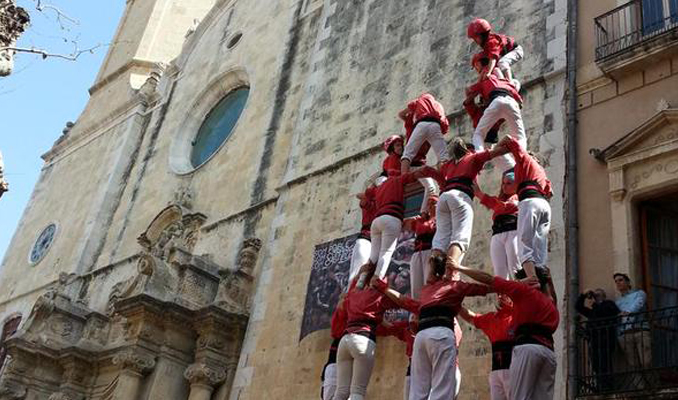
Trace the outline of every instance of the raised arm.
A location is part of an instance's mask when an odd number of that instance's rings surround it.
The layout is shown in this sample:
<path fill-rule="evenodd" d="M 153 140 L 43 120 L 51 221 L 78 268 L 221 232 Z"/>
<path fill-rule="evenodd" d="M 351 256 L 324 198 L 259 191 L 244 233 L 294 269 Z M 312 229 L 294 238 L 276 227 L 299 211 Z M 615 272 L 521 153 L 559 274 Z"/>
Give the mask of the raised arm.
<path fill-rule="evenodd" d="M 473 320 L 478 314 L 472 311 L 465 308 L 466 307 L 461 307 L 461 309 L 458 315 L 463 319 L 469 323 L 473 324 Z"/>
<path fill-rule="evenodd" d="M 549 291 L 555 305 L 556 304 L 557 306 L 557 295 L 551 275 L 550 270 L 548 267 L 544 267 L 545 272 L 546 274 L 547 284 Z"/>
<path fill-rule="evenodd" d="M 419 302 L 407 296 L 403 295 L 397 291 L 389 287 L 385 280 L 379 279 L 378 277 L 374 276 L 370 282 L 373 287 L 377 290 L 385 295 L 393 302 L 401 308 L 413 313 L 418 313 L 419 308 L 420 304 Z"/>
<path fill-rule="evenodd" d="M 458 271 L 475 280 L 488 286 L 492 286 L 494 281 L 494 276 L 485 272 L 466 267 L 459 265 L 455 265 L 454 261 L 448 259 L 448 267 L 454 270 Z"/>

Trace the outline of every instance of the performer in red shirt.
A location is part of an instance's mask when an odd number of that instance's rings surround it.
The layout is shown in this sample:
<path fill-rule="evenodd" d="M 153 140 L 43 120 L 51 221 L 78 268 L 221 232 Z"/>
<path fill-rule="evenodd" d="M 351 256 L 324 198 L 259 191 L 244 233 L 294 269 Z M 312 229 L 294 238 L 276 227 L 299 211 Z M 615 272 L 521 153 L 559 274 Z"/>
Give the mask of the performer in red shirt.
<path fill-rule="evenodd" d="M 419 170 L 397 176 L 390 176 L 380 186 L 367 190 L 374 193 L 376 201 L 376 208 L 375 217 L 371 225 L 371 252 L 369 262 L 376 265 L 376 274 L 380 279 L 385 276 L 400 234 L 404 217 L 404 187 L 409 183 L 414 182 L 421 178 L 434 176 L 438 172 L 430 167 L 424 167 Z M 363 277 L 357 285 L 360 289 L 366 282 Z"/>
<path fill-rule="evenodd" d="M 416 159 L 421 147 L 425 142 L 429 143 L 436 153 L 439 164 L 449 159 L 447 152 L 446 144 L 442 136 L 449 131 L 449 123 L 446 117 L 443 106 L 430 94 L 424 93 L 416 99 L 410 102 L 404 110 L 400 111 L 399 116 L 404 122 L 406 133 L 406 143 L 403 155 L 401 161 L 401 169 L 402 173 L 409 172 L 411 162 Z"/>
<path fill-rule="evenodd" d="M 343 302 L 345 295 L 342 295 L 332 315 L 331 322 L 331 336 L 333 340 L 331 344 L 327 363 L 325 365 L 321 377 L 322 383 L 321 400 L 333 400 L 336 390 L 337 382 L 336 367 L 338 346 L 347 324 L 347 313 L 343 306 Z"/>
<path fill-rule="evenodd" d="M 482 48 L 486 56 L 490 58 L 491 71 L 485 75 L 488 77 L 495 65 L 501 73 L 502 77 L 510 81 L 520 90 L 520 84 L 513 76 L 511 68 L 513 64 L 519 61 L 523 58 L 523 47 L 517 44 L 514 38 L 505 35 L 494 33 L 490 24 L 485 19 L 475 19 L 469 25 L 467 31 L 467 36 L 478 44 Z"/>
<path fill-rule="evenodd" d="M 394 301 L 399 301 L 407 310 L 418 314 L 418 331 L 415 337 L 412 359 L 412 370 L 410 394 L 410 400 L 448 400 L 454 398 L 456 385 L 456 368 L 457 348 L 454 331 L 454 317 L 460 310 L 463 299 L 467 296 L 482 296 L 492 291 L 489 286 L 444 279 L 446 272 L 446 257 L 440 254 L 430 257 L 430 272 L 427 284 L 423 287 L 419 302 L 401 295 L 396 291 L 388 288 L 384 282 L 372 283 L 377 289 L 383 291 Z"/>
<path fill-rule="evenodd" d="M 552 399 L 557 365 L 554 350 L 553 334 L 557 329 L 559 322 L 556 293 L 549 272 L 547 268 L 537 268 L 535 277 L 527 277 L 524 270 L 518 270 L 515 278 L 522 281 L 512 281 L 490 275 L 485 272 L 453 264 L 451 267 L 479 282 L 490 285 L 498 293 L 509 295 L 514 304 L 513 321 L 515 341 L 510 368 L 510 399 L 516 400 Z"/>
<path fill-rule="evenodd" d="M 509 383 L 510 379 L 509 370 L 514 342 L 513 320 L 512 315 L 513 311 L 513 304 L 509 297 L 504 295 L 498 295 L 499 305 L 496 312 L 492 312 L 484 314 L 479 314 L 462 307 L 460 314 L 462 318 L 484 332 L 490 341 L 492 348 L 492 369 L 489 377 L 491 400 L 509 400 Z"/>
<path fill-rule="evenodd" d="M 489 77 L 467 88 L 465 103 L 475 103 L 475 98 L 479 96 L 482 102 L 486 107 L 476 126 L 473 137 L 473 143 L 477 150 L 482 150 L 488 133 L 498 122 L 503 120 L 509 131 L 509 135 L 515 138 L 526 148 L 527 142 L 524 126 L 520 109 L 522 102 L 522 98 L 512 84 L 508 80 L 500 79 L 490 73 Z M 488 59 L 481 54 L 477 54 L 473 59 L 473 66 L 481 76 L 491 67 L 487 65 Z M 514 162 L 508 154 L 496 161 L 497 167 L 503 172 L 513 167 Z"/>
<path fill-rule="evenodd" d="M 384 149 L 388 155 L 384 160 L 382 164 L 383 170 L 382 175 L 386 177 L 391 176 L 400 175 L 401 171 L 401 159 L 403 152 L 404 140 L 402 136 L 398 135 L 392 135 L 385 140 L 383 144 Z"/>
<path fill-rule="evenodd" d="M 505 137 L 497 146 L 499 153 L 510 151 L 516 161 L 515 170 L 515 180 L 519 202 L 517 234 L 519 246 L 519 259 L 528 276 L 535 277 L 535 266 L 546 266 L 548 262 L 548 237 L 550 226 L 551 209 L 548 200 L 552 195 L 551 184 L 546 175 L 545 171 L 534 156 L 530 155 L 520 143 L 511 137 Z"/>
<path fill-rule="evenodd" d="M 422 287 L 428 276 L 429 259 L 431 254 L 432 241 L 436 231 L 436 209 L 439 198 L 435 195 L 431 195 L 428 199 L 428 205 L 427 210 L 418 216 L 405 219 L 403 223 L 403 230 L 415 233 L 415 250 L 410 259 L 410 291 L 411 295 L 414 299 L 418 299 Z"/>
<path fill-rule="evenodd" d="M 493 150 L 475 152 L 459 138 L 455 138 L 451 145 L 451 152 L 452 159 L 441 167 L 440 172 L 436 177 L 442 189 L 439 203 L 437 208 L 436 217 L 437 228 L 432 244 L 433 254 L 447 254 L 455 260 L 460 262 L 470 243 L 473 225 L 473 208 L 472 204 L 473 192 L 472 186 L 474 181 L 486 162 L 498 154 Z"/>
<path fill-rule="evenodd" d="M 355 242 L 353 249 L 349 274 L 349 282 L 351 282 L 356 275 L 360 267 L 369 261 L 371 249 L 371 225 L 376 213 L 376 200 L 374 197 L 374 190 L 369 189 L 364 192 L 355 196 L 360 200 L 361 216 L 361 227 L 360 232 Z"/>
<path fill-rule="evenodd" d="M 482 192 L 478 186 L 474 184 L 474 190 L 482 205 L 493 211 L 492 237 L 490 244 L 490 253 L 495 275 L 507 279 L 511 279 L 520 266 L 518 254 L 517 226 L 518 214 L 518 198 L 516 194 L 515 174 L 511 171 L 503 173 L 500 192 L 498 196 L 490 196 Z"/>
<path fill-rule="evenodd" d="M 352 282 L 344 300 L 344 307 L 346 311 L 346 328 L 338 346 L 337 357 L 337 386 L 334 400 L 347 400 L 350 394 L 351 400 L 363 400 L 368 386 L 374 364 L 374 358 L 376 347 L 376 330 L 383 320 L 384 315 L 387 310 L 400 308 L 402 306 L 368 284 L 364 289 L 357 288 L 357 277 Z M 361 269 L 358 276 L 364 276 L 370 280 L 375 274 L 374 265 L 366 264 Z M 385 281 L 380 281 L 383 285 L 387 285 Z"/>

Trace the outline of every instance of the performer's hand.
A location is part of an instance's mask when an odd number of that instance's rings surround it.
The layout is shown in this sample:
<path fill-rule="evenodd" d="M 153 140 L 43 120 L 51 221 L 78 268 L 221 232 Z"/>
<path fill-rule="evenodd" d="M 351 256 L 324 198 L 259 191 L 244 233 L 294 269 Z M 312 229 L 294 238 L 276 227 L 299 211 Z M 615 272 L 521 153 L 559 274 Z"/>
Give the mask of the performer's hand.
<path fill-rule="evenodd" d="M 539 290 L 541 286 L 537 277 L 528 277 L 518 281 L 531 287 Z"/>

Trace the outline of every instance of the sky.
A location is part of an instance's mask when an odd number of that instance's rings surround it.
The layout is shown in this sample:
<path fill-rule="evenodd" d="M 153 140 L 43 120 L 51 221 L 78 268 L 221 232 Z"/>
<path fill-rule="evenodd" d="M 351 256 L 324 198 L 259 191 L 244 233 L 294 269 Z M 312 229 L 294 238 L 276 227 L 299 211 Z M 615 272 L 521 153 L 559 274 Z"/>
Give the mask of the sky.
<path fill-rule="evenodd" d="M 0 198 L 0 261 L 4 256 L 18 223 L 29 200 L 43 164 L 40 156 L 49 150 L 60 135 L 67 121 L 75 121 L 88 100 L 88 88 L 92 86 L 99 68 L 108 50 L 105 45 L 111 42 L 125 5 L 125 0 L 49 0 L 46 4 L 53 5 L 62 12 L 61 22 L 56 18 L 57 13 L 47 8 L 42 12 L 36 11 L 36 0 L 17 0 L 17 4 L 27 10 L 31 16 L 31 25 L 18 42 L 17 47 L 44 49 L 51 53 L 68 55 L 74 52 L 73 40 L 77 41 L 79 49 L 89 49 L 100 44 L 104 46 L 82 54 L 74 62 L 51 57 L 44 59 L 39 55 L 17 53 L 13 75 L 0 78 L 0 113 L 3 123 L 0 132 L 0 147 L 5 165 L 5 177 L 9 184 L 9 191 Z"/>

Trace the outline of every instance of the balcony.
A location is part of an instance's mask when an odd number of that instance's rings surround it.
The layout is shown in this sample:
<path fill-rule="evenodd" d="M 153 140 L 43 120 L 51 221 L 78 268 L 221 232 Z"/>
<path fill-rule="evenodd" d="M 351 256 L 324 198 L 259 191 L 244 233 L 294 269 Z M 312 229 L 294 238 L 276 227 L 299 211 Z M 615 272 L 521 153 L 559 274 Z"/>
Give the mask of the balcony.
<path fill-rule="evenodd" d="M 576 380 L 576 396 L 580 399 L 645 398 L 652 396 L 659 399 L 666 398 L 677 398 L 678 394 L 678 330 L 678 307 L 670 307 L 652 311 L 611 318 L 584 321 L 577 324 L 576 330 L 579 358 Z"/>
<path fill-rule="evenodd" d="M 678 52 L 678 0 L 634 0 L 595 18 L 596 38 L 595 60 L 602 70 L 609 73 L 621 72 L 631 65 L 649 63 L 647 56 L 662 53 Z"/>

